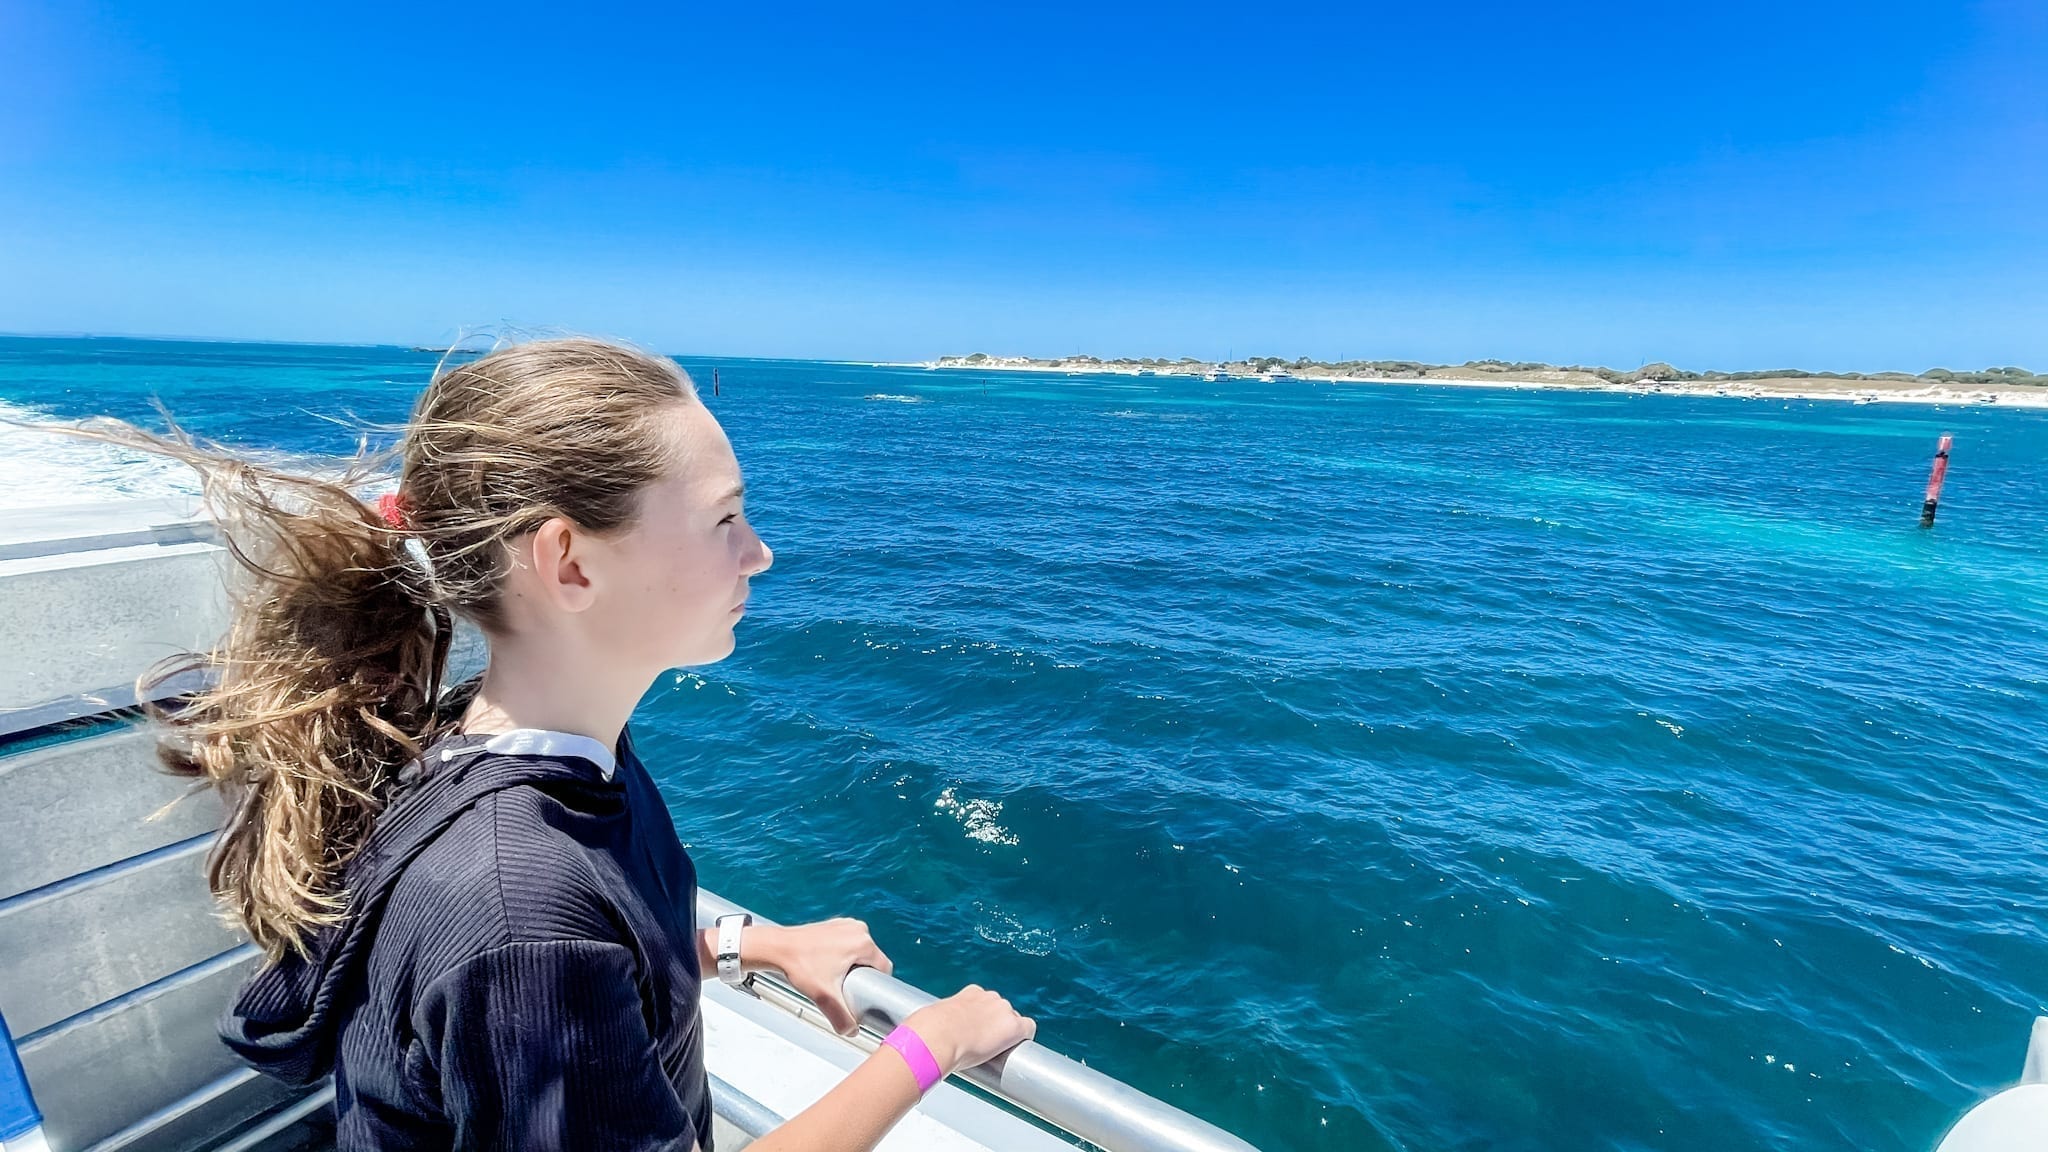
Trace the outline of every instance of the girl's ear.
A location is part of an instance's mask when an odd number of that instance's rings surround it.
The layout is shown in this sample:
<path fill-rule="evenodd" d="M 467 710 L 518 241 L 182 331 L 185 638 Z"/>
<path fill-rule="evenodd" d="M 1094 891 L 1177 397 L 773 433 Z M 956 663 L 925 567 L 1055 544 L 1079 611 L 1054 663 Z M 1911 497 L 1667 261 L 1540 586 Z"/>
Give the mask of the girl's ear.
<path fill-rule="evenodd" d="M 542 524 L 533 534 L 529 552 L 539 590 L 548 603 L 560 610 L 573 613 L 587 610 L 594 600 L 594 586 L 587 568 L 593 541 L 567 518 L 555 517 Z"/>

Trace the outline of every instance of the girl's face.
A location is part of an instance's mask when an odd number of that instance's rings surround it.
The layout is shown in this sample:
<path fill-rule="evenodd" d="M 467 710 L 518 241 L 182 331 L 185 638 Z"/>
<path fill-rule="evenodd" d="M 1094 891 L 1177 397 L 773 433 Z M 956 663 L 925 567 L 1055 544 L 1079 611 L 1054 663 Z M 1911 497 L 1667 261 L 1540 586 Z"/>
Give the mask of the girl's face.
<path fill-rule="evenodd" d="M 669 417 L 681 449 L 667 476 L 643 490 L 639 519 L 630 530 L 606 542 L 608 587 L 592 609 L 599 616 L 589 623 L 602 633 L 608 649 L 657 669 L 713 663 L 728 656 L 735 646 L 734 627 L 743 615 L 751 577 L 771 567 L 773 553 L 754 532 L 744 516 L 744 488 L 738 463 L 722 428 L 700 402 L 678 406 Z"/>

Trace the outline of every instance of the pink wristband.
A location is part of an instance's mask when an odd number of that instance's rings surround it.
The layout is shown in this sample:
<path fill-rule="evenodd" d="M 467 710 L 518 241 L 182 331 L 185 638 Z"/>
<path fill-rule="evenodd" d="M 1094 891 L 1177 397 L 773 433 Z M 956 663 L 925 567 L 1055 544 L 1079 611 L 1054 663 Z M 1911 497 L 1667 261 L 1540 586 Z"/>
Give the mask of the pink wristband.
<path fill-rule="evenodd" d="M 907 1025 L 899 1025 L 881 1042 L 899 1053 L 905 1061 L 917 1082 L 921 1094 L 927 1093 L 945 1077 L 941 1068 L 923 1039 Z"/>

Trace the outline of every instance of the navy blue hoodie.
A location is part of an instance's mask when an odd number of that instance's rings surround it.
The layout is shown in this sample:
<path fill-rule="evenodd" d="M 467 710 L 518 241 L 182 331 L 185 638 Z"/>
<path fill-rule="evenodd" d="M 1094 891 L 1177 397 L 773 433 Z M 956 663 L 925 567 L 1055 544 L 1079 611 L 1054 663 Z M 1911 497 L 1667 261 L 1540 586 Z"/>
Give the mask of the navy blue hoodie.
<path fill-rule="evenodd" d="M 253 975 L 222 1022 L 223 1039 L 252 1066 L 297 1085 L 335 1076 L 338 1152 L 430 1149 L 710 1150 L 711 1108 L 704 1064 L 694 912 L 697 878 L 656 787 L 624 738 L 614 773 L 578 756 L 502 755 L 481 750 L 486 736 L 456 736 L 428 750 L 345 872 L 351 901 L 346 921 L 317 935 L 308 957 L 288 956 Z"/>

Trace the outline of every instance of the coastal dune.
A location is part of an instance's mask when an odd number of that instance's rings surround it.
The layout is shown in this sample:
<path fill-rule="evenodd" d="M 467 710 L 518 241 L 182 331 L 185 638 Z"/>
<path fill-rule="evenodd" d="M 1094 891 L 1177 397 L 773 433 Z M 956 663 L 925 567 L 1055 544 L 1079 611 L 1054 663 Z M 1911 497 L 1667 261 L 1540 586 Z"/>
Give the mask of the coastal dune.
<path fill-rule="evenodd" d="M 1895 372 L 1872 374 L 1780 372 L 1692 373 L 1656 363 L 1634 371 L 1478 360 L 1461 365 L 1434 365 L 1402 361 L 1353 361 L 1337 363 L 1266 358 L 1225 361 L 1117 359 L 1077 356 L 1048 359 L 980 354 L 944 357 L 910 366 L 949 370 L 1290 380 L 1324 383 L 1433 385 L 1711 396 L 1748 399 L 1829 400 L 1857 403 L 1897 403 L 2048 408 L 2048 378 L 2014 367 L 1961 373 L 1938 369 L 1918 374 Z"/>

